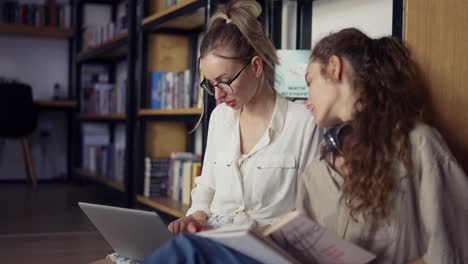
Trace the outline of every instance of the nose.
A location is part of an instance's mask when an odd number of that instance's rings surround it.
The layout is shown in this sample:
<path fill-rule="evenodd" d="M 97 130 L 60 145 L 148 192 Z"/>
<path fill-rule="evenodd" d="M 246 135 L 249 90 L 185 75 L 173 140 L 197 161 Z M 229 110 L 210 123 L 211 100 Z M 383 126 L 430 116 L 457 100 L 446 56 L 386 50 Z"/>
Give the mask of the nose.
<path fill-rule="evenodd" d="M 219 101 L 223 98 L 226 97 L 227 93 L 221 89 L 220 90 L 217 86 L 215 89 L 215 98 L 218 102 Z"/>

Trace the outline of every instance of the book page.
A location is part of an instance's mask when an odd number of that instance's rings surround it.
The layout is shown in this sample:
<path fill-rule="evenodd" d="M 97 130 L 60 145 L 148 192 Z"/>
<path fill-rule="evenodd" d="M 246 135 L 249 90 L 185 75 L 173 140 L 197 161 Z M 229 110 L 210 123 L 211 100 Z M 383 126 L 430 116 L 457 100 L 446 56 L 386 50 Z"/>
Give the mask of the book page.
<path fill-rule="evenodd" d="M 300 261 L 306 263 L 321 263 L 326 264 L 330 263 L 337 264 L 352 264 L 367 263 L 376 257 L 374 255 L 347 241 L 339 238 L 332 232 L 309 219 L 303 215 L 298 215 L 286 224 L 284 224 L 279 228 L 271 232 L 269 236 L 275 243 Z"/>
<path fill-rule="evenodd" d="M 210 239 L 233 249 L 262 263 L 281 264 L 285 264 L 298 263 L 295 259 L 291 258 L 288 253 L 285 252 L 271 241 L 254 231 L 240 227 L 234 227 L 222 228 L 215 230 L 197 233 L 197 235 Z"/>

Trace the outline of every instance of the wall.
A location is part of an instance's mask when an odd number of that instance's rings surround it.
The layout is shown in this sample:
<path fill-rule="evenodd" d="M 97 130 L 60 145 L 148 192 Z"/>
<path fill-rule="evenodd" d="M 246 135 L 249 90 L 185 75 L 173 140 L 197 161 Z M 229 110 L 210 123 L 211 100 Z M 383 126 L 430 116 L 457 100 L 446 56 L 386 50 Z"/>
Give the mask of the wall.
<path fill-rule="evenodd" d="M 0 76 L 14 78 L 32 85 L 33 91 L 34 100 L 46 100 L 52 97 L 54 83 L 58 83 L 68 91 L 68 40 L 59 39 L 12 36 L 0 36 Z M 39 178 L 53 178 L 66 173 L 66 139 L 67 135 L 65 117 L 62 113 L 41 113 L 37 130 L 30 136 L 33 159 Z M 26 177 L 22 150 L 20 142 L 15 140 L 8 140 L 0 144 L 0 179 L 22 179 Z M 46 156 L 40 146 L 41 138 L 39 134 L 41 130 L 48 131 L 51 135 L 45 139 L 47 143 Z"/>
<path fill-rule="evenodd" d="M 376 37 L 392 34 L 392 20 L 393 0 L 318 0 L 313 2 L 312 17 L 312 46 L 321 38 L 331 33 L 347 27 L 355 27 L 372 37 Z"/>

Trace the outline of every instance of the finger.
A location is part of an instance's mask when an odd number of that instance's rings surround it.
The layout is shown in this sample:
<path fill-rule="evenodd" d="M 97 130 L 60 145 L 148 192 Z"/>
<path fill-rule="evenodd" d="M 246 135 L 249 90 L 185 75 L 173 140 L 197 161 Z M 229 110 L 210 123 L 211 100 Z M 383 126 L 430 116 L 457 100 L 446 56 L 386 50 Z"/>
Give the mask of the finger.
<path fill-rule="evenodd" d="M 179 233 L 180 231 L 180 221 L 176 221 L 175 223 L 174 221 L 174 225 L 173 234 L 175 235 Z"/>
<path fill-rule="evenodd" d="M 187 231 L 190 233 L 194 233 L 198 232 L 199 227 L 197 223 L 198 222 L 193 221 L 189 223 L 187 227 Z"/>
<path fill-rule="evenodd" d="M 187 222 L 184 218 L 184 220 L 180 222 L 179 231 L 181 233 L 187 232 L 186 231 L 187 226 Z"/>
<path fill-rule="evenodd" d="M 168 229 L 173 235 L 174 231 L 174 222 L 171 222 L 168 226 Z"/>

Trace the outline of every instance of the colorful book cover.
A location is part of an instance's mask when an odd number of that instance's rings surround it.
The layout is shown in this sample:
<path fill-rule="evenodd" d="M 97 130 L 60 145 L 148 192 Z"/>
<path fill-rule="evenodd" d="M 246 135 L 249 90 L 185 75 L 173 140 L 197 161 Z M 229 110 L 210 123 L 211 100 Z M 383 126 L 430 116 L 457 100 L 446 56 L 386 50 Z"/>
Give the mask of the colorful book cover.
<path fill-rule="evenodd" d="M 165 82 L 165 78 L 164 77 L 165 73 L 163 72 L 151 72 L 151 100 L 150 104 L 152 109 L 160 109 L 162 108 L 162 104 L 164 93 L 164 87 L 163 83 Z"/>
<path fill-rule="evenodd" d="M 194 161 L 192 167 L 192 181 L 191 179 L 192 184 L 192 188 L 193 190 L 196 186 L 196 182 L 195 181 L 196 177 L 200 176 L 201 175 L 201 171 L 202 165 L 200 161 Z"/>

